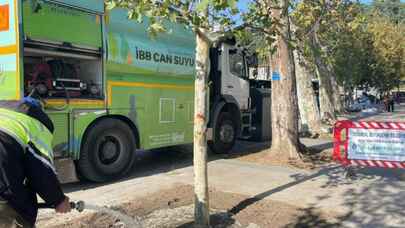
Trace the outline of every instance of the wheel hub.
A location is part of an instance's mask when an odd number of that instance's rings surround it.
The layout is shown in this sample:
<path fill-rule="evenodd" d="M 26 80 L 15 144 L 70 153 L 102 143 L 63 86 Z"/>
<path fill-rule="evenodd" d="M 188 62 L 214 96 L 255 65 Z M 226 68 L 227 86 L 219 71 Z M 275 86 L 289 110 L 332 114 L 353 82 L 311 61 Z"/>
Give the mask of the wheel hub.
<path fill-rule="evenodd" d="M 225 143 L 230 143 L 234 140 L 235 132 L 233 127 L 229 124 L 223 124 L 225 125 L 221 126 L 220 133 L 220 140 Z"/>
<path fill-rule="evenodd" d="M 120 146 L 119 141 L 115 138 L 110 136 L 106 136 L 101 143 L 99 150 L 99 156 L 100 160 L 103 164 L 108 165 L 113 163 L 116 162 L 119 157 L 120 153 Z"/>

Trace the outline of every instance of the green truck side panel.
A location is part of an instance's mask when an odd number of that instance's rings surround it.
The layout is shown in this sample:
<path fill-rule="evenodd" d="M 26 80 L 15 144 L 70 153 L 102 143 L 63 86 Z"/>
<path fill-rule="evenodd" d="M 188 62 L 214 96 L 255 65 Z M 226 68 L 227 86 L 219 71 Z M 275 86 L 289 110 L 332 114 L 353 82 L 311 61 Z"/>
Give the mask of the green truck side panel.
<path fill-rule="evenodd" d="M 107 114 L 107 112 L 104 105 L 100 104 L 96 104 L 90 105 L 86 103 L 82 104 L 73 102 L 69 105 L 63 104 L 64 100 L 48 100 L 49 104 L 47 104 L 46 109 L 48 110 L 48 114 L 54 123 L 55 129 L 55 134 L 53 144 L 55 152 L 62 152 L 62 155 L 66 157 L 70 157 L 74 159 L 78 159 L 80 155 L 80 148 L 84 133 L 87 130 L 91 123 Z M 52 101 L 58 101 L 62 104 L 53 104 Z M 64 107 L 60 112 L 55 109 L 60 109 Z M 91 103 L 94 101 L 87 101 Z"/>
<path fill-rule="evenodd" d="M 107 113 L 105 109 L 103 110 L 98 110 L 94 109 L 96 110 L 74 110 L 72 116 L 73 130 L 71 135 L 70 136 L 71 140 L 70 141 L 70 145 L 69 145 L 71 149 L 69 155 L 74 159 L 79 159 L 80 157 L 80 150 L 83 138 L 84 135 L 89 126 L 97 119 L 102 118 L 100 117 L 106 116 Z"/>
<path fill-rule="evenodd" d="M 69 126 L 69 113 L 65 112 L 66 113 L 60 112 L 50 112 L 48 114 L 52 121 L 54 125 L 55 129 L 53 144 L 54 145 L 52 145 L 55 151 L 68 151 L 68 147 L 69 131 L 68 132 Z"/>
<path fill-rule="evenodd" d="M 55 0 L 55 2 L 60 2 L 64 4 L 70 5 L 86 10 L 102 13 L 104 12 L 104 1 L 102 0 L 84 0 L 86 1 L 80 0 Z"/>
<path fill-rule="evenodd" d="M 1 73 L 0 74 L 0 95 L 1 99 L 8 100 L 12 100 L 16 98 L 16 87 L 17 89 L 16 81 L 15 77 L 16 79 L 17 72 L 15 71 L 5 71 Z M 0 56 L 0 60 L 1 62 L 1 58 Z"/>
<path fill-rule="evenodd" d="M 192 100 L 192 88 L 185 91 L 178 91 L 170 89 L 147 88 L 128 86 L 112 87 L 112 104 L 110 113 L 118 113 L 136 121 L 134 122 L 140 132 L 140 137 L 141 147 L 145 149 L 155 148 L 165 146 L 188 143 L 192 142 L 193 121 L 189 119 Z M 128 106 L 133 108 L 128 108 Z"/>
<path fill-rule="evenodd" d="M 153 39 L 149 36 L 146 29 L 149 23 L 146 18 L 143 23 L 138 23 L 133 20 L 128 20 L 127 15 L 127 11 L 122 9 L 115 9 L 107 13 L 108 49 L 108 62 L 119 64 L 129 67 L 134 67 L 165 76 L 169 76 L 194 75 L 195 38 L 193 33 L 182 25 L 172 24 L 167 25 L 170 32 L 167 34 L 161 34 Z M 191 79 L 194 77 L 188 77 Z"/>
<path fill-rule="evenodd" d="M 23 26 L 25 35 L 31 39 L 44 41 L 61 42 L 67 42 L 75 45 L 86 46 L 94 48 L 102 47 L 102 35 L 101 16 L 62 6 L 58 4 L 47 2 L 38 3 L 37 1 L 24 1 L 23 8 Z"/>
<path fill-rule="evenodd" d="M 107 15 L 108 39 L 107 86 L 108 96 L 108 106 L 112 112 L 117 109 L 128 111 L 128 114 L 121 113 L 132 118 L 136 117 L 136 125 L 140 130 L 141 148 L 148 149 L 192 142 L 193 118 L 189 117 L 193 115 L 194 85 L 194 73 L 195 39 L 192 32 L 180 25 L 168 24 L 170 34 L 162 34 L 152 40 L 148 35 L 146 29 L 148 21 L 146 20 L 141 24 L 127 19 L 125 9 L 115 9 Z"/>
<path fill-rule="evenodd" d="M 127 107 L 125 108 L 119 108 L 109 109 L 108 111 L 108 115 L 106 116 L 117 116 L 126 117 L 132 122 L 139 134 L 145 130 L 145 129 L 140 128 L 141 126 L 137 123 L 141 121 L 138 120 L 140 120 L 139 113 L 144 113 L 143 109 L 139 107 L 136 108 L 132 107 Z M 136 145 L 139 147 L 145 143 L 145 138 L 143 134 L 139 135 L 139 144 L 141 145 Z M 130 100 L 132 100 L 135 98 L 131 95 Z M 135 104 L 134 102 L 131 103 Z"/>

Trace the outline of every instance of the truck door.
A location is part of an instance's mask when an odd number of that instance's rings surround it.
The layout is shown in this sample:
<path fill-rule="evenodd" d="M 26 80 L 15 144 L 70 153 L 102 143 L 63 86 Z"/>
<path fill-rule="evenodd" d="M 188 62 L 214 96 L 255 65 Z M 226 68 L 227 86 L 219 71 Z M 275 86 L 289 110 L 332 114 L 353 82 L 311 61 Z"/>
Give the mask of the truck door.
<path fill-rule="evenodd" d="M 238 50 L 227 44 L 223 44 L 222 48 L 221 63 L 221 69 L 222 74 L 221 81 L 221 91 L 222 95 L 228 95 L 233 97 L 238 103 L 240 110 L 247 110 L 249 107 L 249 98 L 250 94 L 249 89 L 249 81 L 246 80 L 247 76 L 246 71 L 246 66 L 244 58 L 242 54 L 238 52 Z"/>
<path fill-rule="evenodd" d="M 21 96 L 21 88 L 20 55 L 20 47 L 19 20 L 19 1 L 11 0 L 0 0 L 0 100 L 18 100 Z"/>

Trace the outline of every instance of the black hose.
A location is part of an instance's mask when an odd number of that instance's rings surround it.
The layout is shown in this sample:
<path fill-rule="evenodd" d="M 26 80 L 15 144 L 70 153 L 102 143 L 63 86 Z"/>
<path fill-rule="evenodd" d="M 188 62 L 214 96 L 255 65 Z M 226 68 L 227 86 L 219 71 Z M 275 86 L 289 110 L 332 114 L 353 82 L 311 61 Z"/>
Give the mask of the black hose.
<path fill-rule="evenodd" d="M 79 201 L 77 202 L 69 202 L 70 206 L 70 208 L 79 211 L 77 212 L 81 212 L 84 211 L 85 207 L 85 203 L 83 201 Z M 38 203 L 37 206 L 38 209 L 55 209 L 56 207 L 56 206 L 51 204 L 45 203 Z"/>
<path fill-rule="evenodd" d="M 55 209 L 56 207 L 56 206 L 51 204 L 45 203 L 38 203 L 37 206 L 38 209 Z M 74 202 L 70 202 L 70 205 L 72 209 L 75 209 L 76 207 L 76 203 Z"/>

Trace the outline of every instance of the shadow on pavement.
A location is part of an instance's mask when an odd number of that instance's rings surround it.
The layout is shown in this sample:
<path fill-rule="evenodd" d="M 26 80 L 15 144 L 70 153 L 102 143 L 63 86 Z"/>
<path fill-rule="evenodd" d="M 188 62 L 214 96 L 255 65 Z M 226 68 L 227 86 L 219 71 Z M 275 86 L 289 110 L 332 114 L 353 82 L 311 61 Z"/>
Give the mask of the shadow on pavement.
<path fill-rule="evenodd" d="M 325 221 L 315 206 L 301 209 L 302 215 L 298 216 L 296 220 L 291 222 L 287 227 L 340 227 L 344 224 L 350 224 L 359 227 L 390 227 L 390 223 L 396 225 L 405 224 L 405 202 L 403 199 L 405 196 L 405 184 L 401 181 L 401 176 L 405 175 L 405 170 L 392 170 L 373 168 L 355 168 L 356 176 L 351 179 L 345 177 L 345 170 L 339 165 L 326 167 L 310 175 L 299 174 L 291 175 L 294 181 L 259 194 L 240 202 L 232 208 L 229 212 L 234 215 L 239 213 L 248 207 L 274 194 L 308 181 L 322 176 L 326 177 L 326 181 L 320 188 L 332 188 L 344 185 L 348 186 L 342 195 L 344 199 L 342 205 L 335 205 L 331 204 L 331 211 L 334 207 L 343 206 L 350 209 L 343 215 L 339 215 L 331 221 Z M 317 197 L 319 204 L 330 199 L 329 194 Z M 356 182 L 362 183 L 363 185 L 357 185 Z"/>
<path fill-rule="evenodd" d="M 308 207 L 310 208 L 304 208 L 299 210 L 303 213 L 297 217 L 296 220 L 293 221 L 289 224 L 285 226 L 288 227 L 301 228 L 308 227 L 327 228 L 332 227 L 341 227 L 341 225 L 340 221 L 345 220 L 345 218 L 349 215 L 345 215 L 334 219 L 336 221 L 328 221 L 324 218 L 322 217 L 321 213 L 317 209 L 313 207 Z"/>
<path fill-rule="evenodd" d="M 326 143 L 321 144 L 310 146 L 309 147 L 309 148 L 314 149 L 320 151 L 321 151 L 333 148 L 334 145 L 333 142 L 328 142 Z"/>
<path fill-rule="evenodd" d="M 261 200 L 262 200 L 271 195 L 282 191 L 307 181 L 318 177 L 323 175 L 327 175 L 328 173 L 332 171 L 341 168 L 338 166 L 332 166 L 334 167 L 330 167 L 323 169 L 322 169 L 315 173 L 310 175 L 305 175 L 293 176 L 295 180 L 291 182 L 286 184 L 256 195 L 241 202 L 230 210 L 230 213 L 235 214 L 237 214 L 249 206 Z"/>
<path fill-rule="evenodd" d="M 145 177 L 168 172 L 192 166 L 193 160 L 192 145 L 184 145 L 182 146 L 170 147 L 153 150 L 143 151 L 136 151 L 136 160 L 132 169 L 129 174 L 125 177 L 114 181 L 102 183 L 96 183 L 84 181 L 77 183 L 67 184 L 63 185 L 64 192 L 68 193 L 81 190 L 86 190 L 112 184 L 122 182 L 136 178 Z M 209 153 L 208 158 L 209 162 L 221 159 L 229 159 L 259 152 L 270 147 L 270 143 L 266 142 L 262 143 L 247 141 L 238 141 L 233 151 L 228 154 L 217 154 Z"/>

